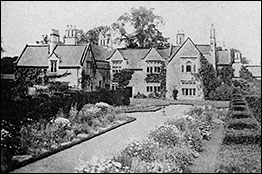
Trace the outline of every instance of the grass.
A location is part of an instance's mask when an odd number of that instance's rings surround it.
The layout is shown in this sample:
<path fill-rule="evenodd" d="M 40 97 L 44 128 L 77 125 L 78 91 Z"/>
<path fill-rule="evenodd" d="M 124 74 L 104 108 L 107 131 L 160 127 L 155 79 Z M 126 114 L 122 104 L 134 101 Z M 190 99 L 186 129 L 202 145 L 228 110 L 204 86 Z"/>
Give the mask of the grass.
<path fill-rule="evenodd" d="M 218 168 L 216 172 L 221 173 L 261 173 L 261 147 L 258 145 L 251 144 L 253 145 L 225 145 L 221 146 L 217 159 L 218 159 L 219 163 L 217 167 Z"/>

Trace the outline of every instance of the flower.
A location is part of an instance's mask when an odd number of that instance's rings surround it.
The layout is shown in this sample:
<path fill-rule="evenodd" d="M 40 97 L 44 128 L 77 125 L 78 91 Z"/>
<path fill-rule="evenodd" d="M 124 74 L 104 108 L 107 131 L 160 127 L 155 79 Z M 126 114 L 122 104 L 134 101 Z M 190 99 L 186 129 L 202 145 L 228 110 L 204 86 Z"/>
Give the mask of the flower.
<path fill-rule="evenodd" d="M 70 121 L 68 119 L 61 117 L 59 117 L 55 119 L 54 122 L 56 124 L 62 125 L 62 127 L 66 126 L 70 126 Z"/>

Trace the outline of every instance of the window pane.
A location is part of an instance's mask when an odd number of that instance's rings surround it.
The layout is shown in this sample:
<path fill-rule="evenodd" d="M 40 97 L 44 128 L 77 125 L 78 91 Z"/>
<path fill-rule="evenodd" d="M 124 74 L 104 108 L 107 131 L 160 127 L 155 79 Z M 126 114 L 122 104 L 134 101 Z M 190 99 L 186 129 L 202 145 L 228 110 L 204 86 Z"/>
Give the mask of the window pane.
<path fill-rule="evenodd" d="M 186 68 L 186 72 L 191 72 L 191 65 L 187 65 Z"/>
<path fill-rule="evenodd" d="M 186 95 L 188 95 L 188 89 L 184 89 L 186 90 Z"/>
<path fill-rule="evenodd" d="M 184 65 L 182 65 L 182 72 L 184 72 Z"/>
<path fill-rule="evenodd" d="M 150 87 L 150 92 L 154 91 L 153 90 L 153 87 L 151 85 Z"/>
<path fill-rule="evenodd" d="M 192 89 L 190 87 L 189 91 L 189 95 L 192 95 Z"/>
<path fill-rule="evenodd" d="M 193 89 L 193 95 L 195 95 L 196 89 Z"/>

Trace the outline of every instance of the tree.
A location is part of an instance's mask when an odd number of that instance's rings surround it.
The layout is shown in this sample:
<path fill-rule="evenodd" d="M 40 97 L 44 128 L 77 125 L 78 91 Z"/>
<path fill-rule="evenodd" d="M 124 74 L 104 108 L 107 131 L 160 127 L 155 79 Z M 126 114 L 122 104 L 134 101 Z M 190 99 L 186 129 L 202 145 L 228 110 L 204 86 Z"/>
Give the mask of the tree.
<path fill-rule="evenodd" d="M 221 82 L 230 86 L 232 85 L 232 79 L 234 76 L 234 69 L 230 66 L 224 66 L 220 69 L 218 69 L 218 80 Z"/>
<path fill-rule="evenodd" d="M 134 70 L 126 69 L 124 69 L 119 72 L 114 74 L 113 77 L 113 82 L 117 82 L 120 89 L 121 88 L 125 88 L 129 83 L 129 82 L 131 79 L 134 72 Z"/>
<path fill-rule="evenodd" d="M 250 82 L 253 81 L 253 76 L 251 72 L 245 67 L 247 66 L 241 66 L 241 68 L 239 72 L 240 79 L 241 78 L 242 78 Z"/>
<path fill-rule="evenodd" d="M 128 34 L 123 30 L 124 31 L 123 35 L 127 38 L 128 42 L 128 47 L 137 47 L 141 48 L 156 47 L 167 47 L 168 43 L 167 42 L 168 38 L 165 38 L 162 34 L 157 28 L 160 25 L 164 24 L 163 19 L 161 16 L 155 15 L 153 11 L 155 9 L 151 8 L 147 9 L 144 7 L 139 7 L 138 9 L 134 8 L 131 8 L 131 14 L 127 13 L 126 13 L 122 15 L 118 18 L 117 22 L 121 23 L 120 24 L 119 26 L 126 26 L 126 24 L 131 24 L 135 30 L 135 32 L 130 34 Z"/>
<path fill-rule="evenodd" d="M 200 63 L 201 65 L 199 69 L 199 77 L 202 83 L 203 87 L 203 91 L 205 99 L 210 99 L 209 96 L 210 93 L 216 89 L 219 85 L 219 83 L 217 79 L 215 70 L 213 66 L 207 60 L 202 54 L 200 58 Z"/>

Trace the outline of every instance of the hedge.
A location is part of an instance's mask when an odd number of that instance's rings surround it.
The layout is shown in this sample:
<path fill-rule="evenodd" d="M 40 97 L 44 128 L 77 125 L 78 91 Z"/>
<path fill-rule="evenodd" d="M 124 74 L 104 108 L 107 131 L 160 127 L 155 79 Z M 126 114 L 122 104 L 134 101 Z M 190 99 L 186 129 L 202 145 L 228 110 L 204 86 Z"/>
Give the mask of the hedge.
<path fill-rule="evenodd" d="M 261 144 L 261 130 L 253 129 L 243 129 L 241 130 L 227 129 L 225 135 L 225 137 L 223 141 L 223 144 L 228 144 L 226 145 L 233 144 Z"/>
<path fill-rule="evenodd" d="M 245 98 L 248 104 L 251 109 L 250 109 L 257 120 L 257 121 L 261 122 L 261 97 L 257 96 L 248 96 Z"/>
<path fill-rule="evenodd" d="M 1 119 L 8 121 L 18 126 L 23 122 L 42 119 L 50 119 L 55 116 L 58 112 L 60 108 L 66 113 L 68 113 L 72 105 L 77 105 L 77 109 L 80 110 L 85 104 L 89 103 L 94 104 L 98 102 L 105 102 L 111 105 L 119 106 L 122 105 L 129 105 L 130 101 L 127 90 L 123 89 L 118 89 L 116 90 L 103 90 L 94 92 L 90 92 L 70 91 L 63 93 L 56 93 L 52 95 L 48 94 L 42 94 L 34 96 L 26 96 L 26 97 L 14 100 L 7 97 L 1 97 Z"/>
<path fill-rule="evenodd" d="M 227 126 L 228 129 L 233 129 L 238 130 L 247 128 L 248 129 L 252 129 L 257 127 L 258 125 L 256 121 L 255 122 L 254 118 L 250 117 L 249 118 L 245 118 L 233 119 L 233 118 L 229 120 L 227 124 L 228 124 L 228 128 Z"/>

